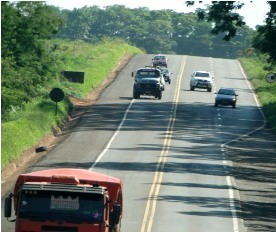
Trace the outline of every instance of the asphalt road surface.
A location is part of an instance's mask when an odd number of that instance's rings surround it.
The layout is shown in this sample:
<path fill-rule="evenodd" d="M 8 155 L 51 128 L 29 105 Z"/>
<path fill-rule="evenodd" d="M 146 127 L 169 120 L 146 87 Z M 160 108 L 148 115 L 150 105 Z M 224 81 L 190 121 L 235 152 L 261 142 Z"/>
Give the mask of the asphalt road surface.
<path fill-rule="evenodd" d="M 133 78 L 130 73 L 140 67 L 151 64 L 152 55 L 136 55 L 118 75 L 114 82 L 105 90 L 95 105 L 89 108 L 76 127 L 72 131 L 63 131 L 69 135 L 62 143 L 54 148 L 40 161 L 30 166 L 26 172 L 51 168 L 64 167 L 89 169 L 111 175 L 122 179 L 124 183 L 124 213 L 122 223 L 122 232 L 166 232 L 170 231 L 179 232 L 187 231 L 196 232 L 240 232 L 245 231 L 242 221 L 239 216 L 241 212 L 238 193 L 235 187 L 235 181 L 229 171 L 232 166 L 223 146 L 231 141 L 264 126 L 263 118 L 239 64 L 236 60 L 170 55 L 168 67 L 173 74 L 171 85 L 167 84 L 161 100 L 145 96 L 140 99 L 132 100 L 132 94 Z M 191 91 L 189 85 L 191 73 L 196 70 L 203 70 L 210 71 L 214 76 L 214 87 L 212 93 L 198 89 Z M 237 107 L 224 106 L 214 107 L 214 93 L 221 87 L 230 87 L 235 88 L 238 95 Z M 2 216 L 2 232 L 14 231 L 14 224 L 6 221 Z"/>

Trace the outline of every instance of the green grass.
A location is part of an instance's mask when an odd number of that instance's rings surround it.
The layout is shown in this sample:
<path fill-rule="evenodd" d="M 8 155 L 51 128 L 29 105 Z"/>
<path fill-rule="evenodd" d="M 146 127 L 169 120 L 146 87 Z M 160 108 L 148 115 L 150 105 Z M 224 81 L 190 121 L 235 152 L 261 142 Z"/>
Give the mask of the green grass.
<path fill-rule="evenodd" d="M 51 133 L 51 126 L 57 126 L 66 116 L 71 104 L 68 100 L 68 98 L 58 104 L 58 109 L 56 114 L 56 104 L 48 99 L 38 99 L 27 105 L 25 110 L 21 112 L 22 114 L 21 118 L 17 120 L 4 123 L 1 124 L 1 130 L 2 134 L 1 139 L 2 144 L 1 145 L 2 150 L 1 153 L 1 165 L 3 169 L 9 162 L 19 158 L 23 151 L 26 150 L 36 144 L 45 136 Z"/>
<path fill-rule="evenodd" d="M 55 103 L 49 99 L 48 94 L 52 88 L 57 87 L 61 88 L 66 95 L 71 94 L 83 99 L 92 90 L 98 87 L 107 77 L 117 65 L 120 60 L 127 54 L 134 54 L 143 53 L 142 51 L 121 41 L 112 41 L 106 40 L 98 44 L 90 44 L 79 41 L 51 40 L 49 46 L 55 44 L 57 48 L 54 55 L 59 56 L 59 61 L 56 65 L 58 66 L 60 71 L 80 71 L 85 72 L 85 79 L 84 84 L 73 83 L 66 81 L 59 82 L 55 81 L 44 89 L 45 94 L 44 98 L 35 99 L 31 102 L 25 105 L 24 110 L 12 112 L 13 121 L 7 122 L 1 124 L 1 169 L 5 168 L 7 164 L 19 158 L 23 152 L 36 144 L 45 136 L 51 133 L 51 128 L 56 126 L 62 122 L 66 117 L 70 108 L 72 105 L 67 96 L 62 102 L 58 103 L 58 111 L 56 116 L 55 111 Z M 60 78 L 53 77 L 54 81 Z"/>
<path fill-rule="evenodd" d="M 51 42 L 57 44 L 59 48 L 61 59 L 63 61 L 62 70 L 69 71 L 80 71 L 85 73 L 84 84 L 79 84 L 67 83 L 63 86 L 64 90 L 67 94 L 72 94 L 77 96 L 83 98 L 92 90 L 98 87 L 102 82 L 112 71 L 119 62 L 121 58 L 128 54 L 134 54 L 143 53 L 140 49 L 118 41 L 112 41 L 106 40 L 102 43 L 93 45 L 85 43 L 81 41 L 73 41 L 55 40 Z"/>
<path fill-rule="evenodd" d="M 258 96 L 259 102 L 261 103 L 263 112 L 264 112 L 267 121 L 267 125 L 276 133 L 276 82 L 271 84 L 266 81 L 265 78 L 268 72 L 272 72 L 276 73 L 276 69 L 267 71 L 264 70 L 264 66 L 266 62 L 260 58 L 241 58 L 240 61 L 243 67 L 246 72 L 249 79 L 253 85 Z"/>

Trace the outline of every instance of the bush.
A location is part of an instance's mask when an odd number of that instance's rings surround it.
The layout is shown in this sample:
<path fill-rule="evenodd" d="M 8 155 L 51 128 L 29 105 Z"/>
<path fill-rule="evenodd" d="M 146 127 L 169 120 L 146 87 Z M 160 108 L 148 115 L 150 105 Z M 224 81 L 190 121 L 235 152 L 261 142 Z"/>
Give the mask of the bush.
<path fill-rule="evenodd" d="M 244 58 L 240 59 L 241 62 L 252 84 L 253 84 L 259 100 L 262 106 L 262 109 L 267 121 L 268 126 L 272 128 L 276 133 L 276 83 L 269 84 L 265 79 L 268 72 L 272 72 L 276 73 L 275 67 L 270 66 L 270 70 L 267 70 L 268 65 L 267 64 L 264 57 L 258 57 L 256 58 Z"/>

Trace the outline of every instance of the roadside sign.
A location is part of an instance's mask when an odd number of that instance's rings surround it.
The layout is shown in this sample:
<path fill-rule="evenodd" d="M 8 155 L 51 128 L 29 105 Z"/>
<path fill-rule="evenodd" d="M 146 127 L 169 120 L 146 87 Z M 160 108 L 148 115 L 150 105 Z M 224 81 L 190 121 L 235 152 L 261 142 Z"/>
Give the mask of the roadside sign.
<path fill-rule="evenodd" d="M 84 72 L 70 71 L 65 71 L 61 72 L 61 73 L 68 81 L 76 83 L 84 83 Z"/>
<path fill-rule="evenodd" d="M 266 81 L 269 83 L 274 83 L 276 80 L 276 76 L 275 78 L 276 74 L 271 72 L 267 74 L 266 77 Z"/>
<path fill-rule="evenodd" d="M 50 94 L 49 94 L 52 101 L 56 102 L 55 113 L 56 116 L 57 114 L 57 103 L 63 100 L 64 96 L 64 92 L 59 88 L 55 88 L 51 90 Z"/>
<path fill-rule="evenodd" d="M 64 92 L 59 88 L 55 88 L 51 90 L 50 95 L 51 100 L 55 102 L 59 102 L 63 100 L 64 96 Z"/>

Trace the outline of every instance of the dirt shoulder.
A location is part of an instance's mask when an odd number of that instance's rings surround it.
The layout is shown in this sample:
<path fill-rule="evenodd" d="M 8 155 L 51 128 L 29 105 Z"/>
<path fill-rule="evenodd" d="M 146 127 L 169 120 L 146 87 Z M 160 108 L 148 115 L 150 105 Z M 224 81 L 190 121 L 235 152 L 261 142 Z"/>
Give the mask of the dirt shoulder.
<path fill-rule="evenodd" d="M 239 191 L 241 203 L 241 216 L 244 221 L 244 225 L 248 232 L 272 231 L 276 231 L 276 153 L 276 134 L 274 134 L 268 129 L 264 129 L 257 132 L 238 141 L 233 142 L 229 145 L 227 153 L 228 153 L 229 157 L 233 162 L 233 173 L 232 173 L 236 180 L 236 184 Z"/>
<path fill-rule="evenodd" d="M 15 183 L 16 180 L 19 175 L 24 172 L 24 170 L 32 164 L 40 160 L 54 147 L 63 141 L 68 135 L 68 133 L 63 134 L 62 132 L 65 128 L 68 131 L 76 126 L 78 122 L 81 117 L 86 111 L 89 106 L 93 105 L 97 101 L 104 89 L 106 89 L 115 79 L 118 74 L 132 58 L 132 54 L 126 54 L 110 74 L 103 82 L 100 86 L 87 95 L 86 99 L 70 98 L 74 106 L 71 112 L 69 112 L 68 116 L 60 126 L 59 128 L 55 128 L 49 135 L 42 138 L 40 142 L 24 152 L 18 160 L 16 160 L 7 166 L 5 169 L 1 170 L 1 196 L 5 195 L 11 188 L 11 183 Z M 42 152 L 36 153 L 36 148 L 41 147 L 47 149 Z"/>

